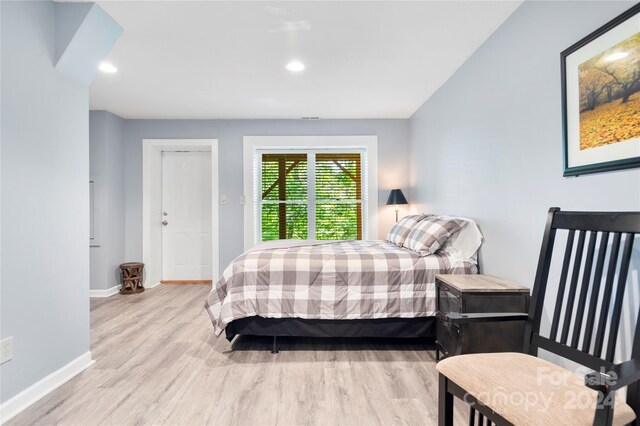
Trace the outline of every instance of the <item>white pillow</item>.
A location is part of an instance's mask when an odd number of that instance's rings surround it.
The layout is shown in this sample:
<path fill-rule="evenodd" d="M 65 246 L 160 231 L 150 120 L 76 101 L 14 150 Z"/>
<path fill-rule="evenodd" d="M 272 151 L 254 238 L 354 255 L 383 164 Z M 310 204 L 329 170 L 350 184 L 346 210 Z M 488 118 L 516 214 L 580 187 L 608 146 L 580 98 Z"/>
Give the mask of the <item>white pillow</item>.
<path fill-rule="evenodd" d="M 463 259 L 470 259 L 477 260 L 477 252 L 483 241 L 483 237 L 476 223 L 471 219 L 463 217 L 455 217 L 456 219 L 460 219 L 469 223 L 457 232 L 450 238 L 446 242 L 441 249 L 442 251 L 446 251 L 449 255 Z"/>

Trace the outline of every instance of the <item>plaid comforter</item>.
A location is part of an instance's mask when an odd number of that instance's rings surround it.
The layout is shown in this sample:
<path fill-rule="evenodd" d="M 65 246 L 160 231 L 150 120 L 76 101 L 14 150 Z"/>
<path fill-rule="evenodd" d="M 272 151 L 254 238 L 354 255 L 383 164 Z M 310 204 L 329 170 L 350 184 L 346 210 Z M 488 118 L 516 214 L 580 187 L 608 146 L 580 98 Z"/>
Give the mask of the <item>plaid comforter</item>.
<path fill-rule="evenodd" d="M 325 241 L 287 242 L 278 241 L 261 245 L 239 256 L 227 268 L 208 296 L 205 306 L 212 320 L 216 334 L 220 334 L 231 321 L 256 315 L 267 318 L 340 319 L 365 319 L 402 317 L 407 318 L 431 316 L 435 315 L 435 275 L 449 273 L 469 274 L 477 271 L 475 264 L 466 261 L 453 263 L 447 254 L 437 254 L 421 257 L 414 252 L 385 241 Z"/>

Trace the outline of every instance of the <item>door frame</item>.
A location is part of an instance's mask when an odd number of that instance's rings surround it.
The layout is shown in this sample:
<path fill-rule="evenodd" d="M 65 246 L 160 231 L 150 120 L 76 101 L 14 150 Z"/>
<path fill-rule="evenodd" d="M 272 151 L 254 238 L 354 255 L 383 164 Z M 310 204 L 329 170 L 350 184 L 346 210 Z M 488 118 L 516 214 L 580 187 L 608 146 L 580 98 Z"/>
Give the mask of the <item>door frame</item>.
<path fill-rule="evenodd" d="M 146 273 L 144 278 L 145 286 L 149 288 L 154 287 L 162 281 L 162 225 L 159 219 L 162 209 L 162 151 L 211 152 L 212 190 L 211 198 L 212 206 L 211 215 L 212 265 L 212 281 L 216 281 L 219 274 L 219 246 L 218 175 L 219 171 L 218 158 L 218 139 L 143 139 L 143 164 L 142 171 L 143 175 L 142 208 L 143 217 L 142 230 L 143 241 L 142 248 L 142 255 Z"/>

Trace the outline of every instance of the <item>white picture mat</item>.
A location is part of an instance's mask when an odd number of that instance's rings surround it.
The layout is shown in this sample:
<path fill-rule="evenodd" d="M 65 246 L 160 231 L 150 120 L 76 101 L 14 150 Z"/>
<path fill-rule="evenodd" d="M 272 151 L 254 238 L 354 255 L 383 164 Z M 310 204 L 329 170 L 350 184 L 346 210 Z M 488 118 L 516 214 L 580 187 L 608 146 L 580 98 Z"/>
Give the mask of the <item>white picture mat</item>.
<path fill-rule="evenodd" d="M 626 141 L 583 150 L 580 150 L 580 125 L 578 112 L 580 108 L 579 101 L 579 65 L 632 36 L 640 31 L 640 14 L 619 25 L 600 37 L 566 57 L 567 119 L 567 157 L 568 167 L 575 167 L 635 157 L 640 156 L 640 137 Z"/>

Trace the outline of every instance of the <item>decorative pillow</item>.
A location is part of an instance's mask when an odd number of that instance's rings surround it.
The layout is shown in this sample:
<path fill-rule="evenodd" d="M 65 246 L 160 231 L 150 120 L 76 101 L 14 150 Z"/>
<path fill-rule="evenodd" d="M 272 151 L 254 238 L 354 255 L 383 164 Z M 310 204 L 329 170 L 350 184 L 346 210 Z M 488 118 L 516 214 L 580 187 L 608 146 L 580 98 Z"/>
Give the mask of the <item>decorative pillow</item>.
<path fill-rule="evenodd" d="M 411 231 L 407 236 L 404 242 L 404 247 L 417 252 L 421 256 L 425 256 L 436 253 L 445 242 L 455 233 L 464 227 L 468 222 L 455 218 L 446 218 L 435 216 L 431 216 L 419 222 Z"/>
<path fill-rule="evenodd" d="M 406 216 L 401 219 L 393 226 L 389 232 L 387 237 L 387 241 L 388 241 L 402 247 L 405 240 L 415 225 L 428 216 L 423 214 L 419 214 L 417 215 L 412 215 Z"/>

